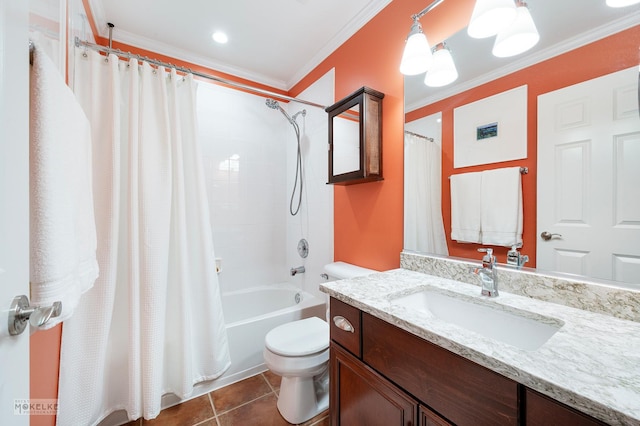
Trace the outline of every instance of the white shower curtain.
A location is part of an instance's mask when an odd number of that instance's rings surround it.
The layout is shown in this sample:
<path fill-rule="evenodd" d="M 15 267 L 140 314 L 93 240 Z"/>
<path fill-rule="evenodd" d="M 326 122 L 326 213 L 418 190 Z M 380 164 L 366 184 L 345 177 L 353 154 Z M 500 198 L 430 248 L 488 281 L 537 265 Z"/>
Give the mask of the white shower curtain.
<path fill-rule="evenodd" d="M 405 179 L 404 183 L 405 193 L 404 249 L 435 254 L 448 255 L 448 251 L 442 218 L 441 187 L 441 156 L 440 147 L 436 143 L 409 133 L 405 133 L 404 155 L 405 161 Z"/>
<path fill-rule="evenodd" d="M 131 60 L 127 63 L 112 55 L 107 59 L 94 51 L 76 53 L 74 90 L 92 125 L 94 191 L 100 275 L 93 289 L 85 295 L 74 316 L 63 324 L 59 389 L 58 425 L 96 424 L 112 412 L 125 409 L 130 419 L 157 417 L 163 394 L 172 393 L 183 399 L 191 395 L 195 383 L 219 377 L 228 367 L 230 362 L 217 276 L 215 272 L 213 247 L 200 150 L 196 140 L 195 83 L 191 75 L 183 77 L 162 68 L 155 70 L 147 63 Z"/>

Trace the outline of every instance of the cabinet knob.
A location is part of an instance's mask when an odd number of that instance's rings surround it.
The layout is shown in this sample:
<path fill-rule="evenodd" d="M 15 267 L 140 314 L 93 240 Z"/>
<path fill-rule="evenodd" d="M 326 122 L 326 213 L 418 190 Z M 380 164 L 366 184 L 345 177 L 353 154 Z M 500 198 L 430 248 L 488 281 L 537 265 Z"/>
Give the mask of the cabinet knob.
<path fill-rule="evenodd" d="M 342 316 L 333 316 L 333 321 L 334 323 L 338 328 L 348 332 L 354 333 L 354 328 L 350 322 L 345 318 Z"/>

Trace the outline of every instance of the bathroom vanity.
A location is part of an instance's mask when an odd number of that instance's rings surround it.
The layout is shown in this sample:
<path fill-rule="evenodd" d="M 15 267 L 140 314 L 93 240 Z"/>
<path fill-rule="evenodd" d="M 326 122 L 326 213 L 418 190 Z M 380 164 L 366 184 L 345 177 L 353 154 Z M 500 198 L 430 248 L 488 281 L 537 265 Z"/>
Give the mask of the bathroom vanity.
<path fill-rule="evenodd" d="M 490 299 L 480 296 L 479 286 L 404 269 L 400 269 L 363 277 L 322 284 L 321 290 L 330 295 L 331 341 L 331 385 L 330 408 L 333 425 L 365 424 L 370 425 L 552 425 L 640 424 L 640 323 L 509 293 L 502 289 L 499 297 Z M 471 323 L 455 322 L 477 309 Z M 452 311 L 457 317 L 446 317 Z"/>

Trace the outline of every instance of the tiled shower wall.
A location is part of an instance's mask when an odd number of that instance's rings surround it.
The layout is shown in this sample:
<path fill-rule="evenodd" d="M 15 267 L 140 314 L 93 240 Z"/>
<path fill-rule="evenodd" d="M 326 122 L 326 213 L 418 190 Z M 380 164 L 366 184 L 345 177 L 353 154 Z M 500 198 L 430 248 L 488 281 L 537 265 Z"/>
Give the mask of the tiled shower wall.
<path fill-rule="evenodd" d="M 290 103 L 287 108 L 292 115 L 304 108 L 307 113 L 304 120 L 300 120 L 302 137 L 301 141 L 304 163 L 304 183 L 303 200 L 300 211 L 296 216 L 292 216 L 287 212 L 295 174 L 296 149 L 295 134 L 291 126 L 285 129 L 283 140 L 287 150 L 287 192 L 286 197 L 287 239 L 286 248 L 287 268 L 305 265 L 306 272 L 289 279 L 304 290 L 323 298 L 327 297 L 318 290 L 318 284 L 325 281 L 321 276 L 325 264 L 333 261 L 333 186 L 327 184 L 328 176 L 328 117 L 324 109 L 295 103 Z M 334 74 L 332 70 L 317 81 L 297 97 L 322 105 L 330 105 L 334 103 Z M 297 249 L 298 241 L 303 237 L 309 242 L 309 253 L 307 259 L 302 259 L 298 254 Z"/>
<path fill-rule="evenodd" d="M 299 116 L 306 175 L 301 213 L 291 219 L 289 213 L 289 200 L 295 172 L 296 137 L 292 127 L 279 111 L 268 108 L 263 97 L 211 84 L 201 83 L 198 89 L 198 117 L 216 258 L 221 258 L 220 286 L 223 293 L 260 285 L 292 281 L 305 290 L 316 292 L 320 281 L 321 265 L 333 259 L 333 189 L 326 184 L 326 164 L 327 119 L 324 110 L 313 107 L 280 103 L 291 115 L 303 108 L 307 110 L 306 117 Z M 324 104 L 333 93 L 333 77 L 323 79 L 307 90 L 309 96 L 322 99 L 303 98 Z M 311 251 L 309 257 L 303 261 L 297 256 L 296 245 L 302 234 L 309 240 Z M 289 268 L 304 264 L 310 272 L 296 277 L 290 277 Z"/>

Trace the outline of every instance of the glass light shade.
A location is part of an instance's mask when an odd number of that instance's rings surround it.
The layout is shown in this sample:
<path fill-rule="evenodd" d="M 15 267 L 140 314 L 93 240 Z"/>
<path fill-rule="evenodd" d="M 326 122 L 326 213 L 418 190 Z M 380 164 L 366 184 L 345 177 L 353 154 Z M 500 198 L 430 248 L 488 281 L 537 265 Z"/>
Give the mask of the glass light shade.
<path fill-rule="evenodd" d="M 515 19 L 516 13 L 516 7 L 513 0 L 476 0 L 470 22 L 467 28 L 468 35 L 474 38 L 485 38 L 495 35 L 501 30 L 507 26 Z"/>
<path fill-rule="evenodd" d="M 607 6 L 614 7 L 623 7 L 631 5 L 638 3 L 640 3 L 640 0 L 606 0 L 606 2 Z"/>
<path fill-rule="evenodd" d="M 539 41 L 540 37 L 534 22 L 526 5 L 522 4 L 517 7 L 516 17 L 512 24 L 499 32 L 496 38 L 492 52 L 496 57 L 508 57 L 517 55 L 526 51 L 533 47 Z"/>
<path fill-rule="evenodd" d="M 405 46 L 400 66 L 400 72 L 405 75 L 415 75 L 423 73 L 427 71 L 433 62 L 432 53 L 427 40 L 426 36 L 423 32 L 419 22 L 414 21 L 407 40 Z"/>
<path fill-rule="evenodd" d="M 433 55 L 433 63 L 425 77 L 424 84 L 430 87 L 441 87 L 451 83 L 458 78 L 458 73 L 450 51 L 442 45 L 439 45 Z"/>

